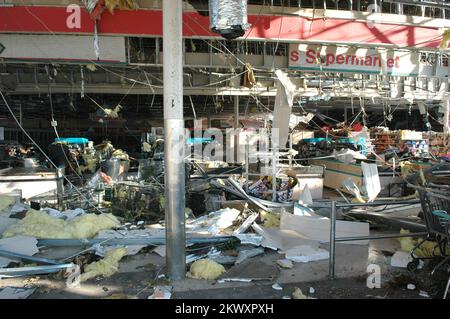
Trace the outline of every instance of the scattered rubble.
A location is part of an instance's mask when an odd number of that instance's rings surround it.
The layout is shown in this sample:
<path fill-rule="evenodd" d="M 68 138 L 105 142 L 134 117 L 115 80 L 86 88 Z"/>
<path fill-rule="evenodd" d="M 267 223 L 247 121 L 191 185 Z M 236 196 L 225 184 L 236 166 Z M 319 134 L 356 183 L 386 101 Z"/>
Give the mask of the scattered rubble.
<path fill-rule="evenodd" d="M 287 259 L 296 262 L 306 263 L 308 262 L 327 259 L 329 258 L 329 251 L 320 248 L 316 248 L 306 245 L 301 245 L 294 248 L 289 249 L 284 252 Z"/>
<path fill-rule="evenodd" d="M 315 298 L 304 295 L 301 289 L 297 287 L 295 287 L 294 292 L 292 294 L 292 298 L 295 299 L 317 299 Z"/>
<path fill-rule="evenodd" d="M 149 299 L 171 299 L 172 292 L 172 286 L 156 286 L 155 288 L 154 286 L 154 291 L 152 295 L 147 298 Z"/>
<path fill-rule="evenodd" d="M 396 267 L 403 268 L 407 268 L 408 263 L 412 261 L 413 260 L 410 253 L 402 251 L 398 251 L 394 253 L 394 254 L 391 258 L 391 266 Z"/>
<path fill-rule="evenodd" d="M 35 292 L 36 288 L 21 288 L 5 287 L 7 288 L 3 288 L 0 292 L 0 299 L 26 299 L 30 296 Z"/>
<path fill-rule="evenodd" d="M 283 286 L 282 288 L 278 283 L 276 283 L 272 285 L 272 288 L 275 290 L 283 290 Z"/>
<path fill-rule="evenodd" d="M 62 205 L 54 202 L 33 203 L 14 196 L 0 195 L 0 278 L 40 275 L 66 279 L 75 267 L 80 266 L 82 283 L 97 278 L 105 279 L 119 273 L 121 263 L 138 256 L 166 257 L 166 227 L 164 217 L 165 205 L 163 167 L 141 166 L 136 174 L 127 174 L 132 157 L 106 143 L 93 158 L 86 155 L 82 173 L 93 172 L 81 189 L 91 205 L 75 200 L 74 190 L 69 187 Z M 255 178 L 247 176 L 242 166 L 231 167 L 227 164 L 197 162 L 192 168 L 199 177 L 186 195 L 195 192 L 193 203 L 199 198 L 205 199 L 202 205 L 185 207 L 187 277 L 217 283 L 233 282 L 240 283 L 269 282 L 273 290 L 279 291 L 288 289 L 284 281 L 279 281 L 280 275 L 294 276 L 304 263 L 313 263 L 330 259 L 329 245 L 331 225 L 329 200 L 324 200 L 322 184 L 307 183 L 302 184 L 300 170 L 280 168 L 276 176 L 262 174 Z M 358 181 L 349 177 L 338 182 L 345 187 L 338 190 L 340 202 L 334 237 L 359 237 L 363 239 L 340 242 L 346 246 L 357 245 L 363 250 L 368 247 L 371 224 L 363 216 L 368 216 L 371 209 L 362 205 L 360 215 L 350 214 L 356 210 L 342 203 L 367 204 L 381 199 L 382 189 L 379 174 L 379 165 L 365 162 L 357 164 L 362 173 Z M 398 239 L 401 247 L 388 260 L 393 268 L 406 268 L 413 261 L 410 252 L 422 239 L 405 237 Z M 168 278 L 158 272 L 149 286 L 154 289 L 148 299 L 171 299 L 173 287 L 164 285 Z M 352 164 L 369 158 L 351 149 L 331 151 L 342 164 Z M 39 257 L 57 247 L 79 247 L 78 251 L 56 259 Z M 427 240 L 414 254 L 419 257 L 431 257 L 436 243 Z M 297 286 L 292 294 L 292 299 L 314 299 L 315 289 L 309 286 L 308 297 Z M 4 288 L 0 294 L 25 298 L 32 292 Z M 227 173 L 223 178 L 210 172 L 217 169 L 234 169 L 240 168 L 239 174 Z M 399 286 L 415 291 L 417 286 L 410 279 Z M 112 161 L 107 168 L 101 168 L 101 153 Z M 429 297 L 426 292 L 420 291 L 418 296 Z M 401 229 L 400 235 L 408 234 L 409 230 Z M 407 200 L 414 200 L 416 195 L 408 195 Z M 420 260 L 417 268 L 422 268 L 424 262 Z M 106 298 L 120 297 L 118 293 Z M 297 151 L 288 154 L 297 156 Z"/>
<path fill-rule="evenodd" d="M 294 267 L 294 265 L 292 261 L 288 259 L 279 259 L 281 260 L 277 260 L 277 263 L 281 268 L 286 269 L 290 269 Z"/>
<path fill-rule="evenodd" d="M 262 248 L 252 248 L 250 249 L 244 249 L 240 250 L 235 262 L 235 264 L 237 264 L 241 263 L 249 258 L 254 257 L 260 255 L 264 253 L 264 249 Z"/>
<path fill-rule="evenodd" d="M 417 287 L 413 284 L 408 284 L 407 287 L 408 290 L 415 290 L 416 288 Z"/>

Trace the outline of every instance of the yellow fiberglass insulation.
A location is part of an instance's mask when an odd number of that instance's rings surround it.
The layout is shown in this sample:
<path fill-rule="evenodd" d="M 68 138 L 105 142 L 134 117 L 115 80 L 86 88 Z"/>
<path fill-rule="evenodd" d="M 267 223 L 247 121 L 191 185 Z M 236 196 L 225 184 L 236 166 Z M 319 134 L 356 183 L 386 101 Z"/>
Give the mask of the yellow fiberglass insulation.
<path fill-rule="evenodd" d="M 436 242 L 432 241 L 425 241 L 419 248 L 415 250 L 414 255 L 418 257 L 433 257 L 433 250 L 435 255 L 440 256 L 440 252 L 439 248 L 434 249 Z M 414 247 L 423 240 L 421 238 L 415 239 L 408 237 L 398 239 L 401 245 L 401 250 L 407 252 L 411 252 Z M 408 234 L 410 230 L 401 229 L 400 234 Z M 450 253 L 450 248 L 447 246 L 447 253 Z"/>
<path fill-rule="evenodd" d="M 317 299 L 312 297 L 303 294 L 303 293 L 300 288 L 296 287 L 295 286 L 294 292 L 292 294 L 293 299 Z"/>
<path fill-rule="evenodd" d="M 13 196 L 1 195 L 0 196 L 0 211 L 2 211 L 12 206 L 16 201 L 16 200 Z"/>
<path fill-rule="evenodd" d="M 303 293 L 300 288 L 296 287 L 295 288 L 295 289 L 293 293 L 292 292 L 293 299 L 307 299 L 309 298 L 305 295 Z"/>
<path fill-rule="evenodd" d="M 198 279 L 214 280 L 224 273 L 225 273 L 225 268 L 220 264 L 212 260 L 208 259 L 202 259 L 194 262 L 190 267 L 190 271 L 187 275 L 188 277 Z"/>
<path fill-rule="evenodd" d="M 44 212 L 34 210 L 30 210 L 22 220 L 15 224 L 10 226 L 3 234 L 3 237 L 12 237 L 18 235 L 26 235 L 38 238 L 64 239 L 67 238 L 80 239 L 93 237 L 102 230 L 115 228 L 120 226 L 120 223 L 114 215 L 110 214 L 102 214 L 98 215 L 94 214 L 87 214 L 79 216 L 67 221 L 50 216 Z"/>
<path fill-rule="evenodd" d="M 268 212 L 264 211 L 263 211 L 260 212 L 262 222 L 263 220 L 263 224 L 265 227 L 274 228 L 279 228 L 280 226 L 280 216 L 273 213 Z"/>
<path fill-rule="evenodd" d="M 127 253 L 127 249 L 123 247 L 122 248 L 118 248 L 108 251 L 103 259 L 93 263 L 89 264 L 84 267 L 84 272 L 81 276 L 81 282 L 83 282 L 96 277 L 101 276 L 106 277 L 110 277 L 118 271 L 119 267 L 119 262 Z"/>

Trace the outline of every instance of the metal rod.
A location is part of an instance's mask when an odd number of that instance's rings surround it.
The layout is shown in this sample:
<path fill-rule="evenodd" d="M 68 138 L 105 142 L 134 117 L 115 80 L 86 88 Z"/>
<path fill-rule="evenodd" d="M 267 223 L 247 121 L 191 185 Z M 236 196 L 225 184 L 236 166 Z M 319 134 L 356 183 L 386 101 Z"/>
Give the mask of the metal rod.
<path fill-rule="evenodd" d="M 18 253 L 11 252 L 3 250 L 0 250 L 0 256 L 9 258 L 13 260 L 23 260 L 37 262 L 45 264 L 55 265 L 59 265 L 60 263 L 54 260 L 30 256 Z"/>
<path fill-rule="evenodd" d="M 244 189 L 247 193 L 248 192 L 249 180 L 248 181 L 249 177 L 249 139 L 247 135 L 246 139 L 245 152 L 245 180 Z"/>
<path fill-rule="evenodd" d="M 354 203 L 336 202 L 336 206 L 339 208 L 360 207 L 382 206 L 401 205 L 413 205 L 421 203 L 419 199 L 415 200 L 411 200 L 393 201 L 378 201 L 367 203 Z M 311 205 L 308 207 L 315 208 L 322 208 L 327 206 L 321 205 L 318 203 L 315 205 Z"/>
<path fill-rule="evenodd" d="M 55 247 L 63 247 L 86 246 L 91 246 L 97 244 L 101 244 L 106 246 L 123 245 L 153 245 L 151 246 L 165 245 L 166 241 L 164 237 L 142 237 L 137 238 L 111 238 L 106 241 L 105 238 L 83 239 L 38 239 L 38 246 Z M 206 244 L 227 242 L 228 241 L 233 240 L 233 236 L 222 236 L 218 237 L 191 237 L 186 239 L 186 243 L 191 244 Z"/>
<path fill-rule="evenodd" d="M 335 276 L 335 251 L 336 229 L 336 211 L 337 209 L 335 200 L 331 202 L 330 231 L 330 247 L 329 251 L 330 255 L 329 264 L 329 276 L 331 280 L 334 280 Z"/>
<path fill-rule="evenodd" d="M 62 166 L 57 168 L 57 200 L 58 208 L 61 210 L 63 210 L 63 206 L 64 190 L 64 176 L 65 166 Z"/>
<path fill-rule="evenodd" d="M 276 149 L 275 149 L 273 141 L 272 142 L 272 201 L 275 202 L 276 202 L 276 194 L 277 196 L 276 187 L 277 186 L 276 181 L 277 166 L 276 161 Z"/>
<path fill-rule="evenodd" d="M 289 135 L 289 146 L 290 152 L 293 148 L 293 135 L 292 131 Z M 293 159 L 293 155 L 291 154 L 289 154 L 289 169 L 292 169 Z"/>
<path fill-rule="evenodd" d="M 404 201 L 381 201 L 366 203 L 346 203 L 340 202 L 342 203 L 336 203 L 337 208 L 356 207 L 377 206 L 396 205 L 416 204 L 420 203 L 420 200 L 406 200 Z"/>
<path fill-rule="evenodd" d="M 443 124 L 444 141 L 444 145 L 447 145 L 447 136 L 450 131 L 449 128 L 449 119 L 448 121 L 450 114 L 450 100 L 444 100 L 443 103 L 444 113 L 443 117 L 443 121 L 444 125 Z"/>
<path fill-rule="evenodd" d="M 447 297 L 448 292 L 450 288 L 450 277 L 449 277 L 445 290 L 444 294 L 443 299 L 446 299 Z"/>
<path fill-rule="evenodd" d="M 239 121 L 239 97 L 237 94 L 234 98 L 234 127 L 235 131 L 234 142 L 234 149 L 235 163 L 239 163 L 239 142 L 240 144 L 239 137 L 240 128 Z"/>
<path fill-rule="evenodd" d="M 341 198 L 342 196 L 344 200 L 348 203 L 350 203 L 350 202 L 345 196 L 342 191 L 337 188 L 335 189 L 341 196 Z"/>
<path fill-rule="evenodd" d="M 57 272 L 62 269 L 72 268 L 75 265 L 72 263 L 68 263 L 66 264 L 53 265 L 39 266 L 29 267 L 7 268 L 0 268 L 0 278 L 23 276 L 38 274 L 44 274 Z"/>
<path fill-rule="evenodd" d="M 412 205 L 419 204 L 421 200 L 415 200 L 411 201 L 383 201 L 367 203 L 342 203 L 344 202 L 337 204 L 338 209 L 339 208 L 352 207 L 364 207 L 383 206 L 404 205 Z"/>
<path fill-rule="evenodd" d="M 425 236 L 429 233 L 425 232 L 417 232 L 419 233 L 401 234 L 380 235 L 376 236 L 369 236 L 349 237 L 344 237 L 336 238 L 335 241 L 338 242 L 357 241 L 383 239 L 397 238 L 410 237 L 418 237 Z"/>
<path fill-rule="evenodd" d="M 182 45 L 182 12 L 183 4 L 182 0 L 163 1 L 163 48 L 164 110 L 165 144 L 165 187 L 166 205 L 165 210 L 166 218 L 166 260 L 169 279 L 174 280 L 181 280 L 185 278 L 186 243 L 185 224 L 185 166 L 184 162 L 185 152 L 185 138 L 183 112 L 183 84 Z"/>

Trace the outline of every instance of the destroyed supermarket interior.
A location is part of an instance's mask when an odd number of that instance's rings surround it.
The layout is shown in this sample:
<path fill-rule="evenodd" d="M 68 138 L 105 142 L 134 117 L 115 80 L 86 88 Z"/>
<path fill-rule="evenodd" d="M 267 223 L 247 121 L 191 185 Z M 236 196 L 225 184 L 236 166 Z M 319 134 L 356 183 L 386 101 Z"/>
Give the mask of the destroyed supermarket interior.
<path fill-rule="evenodd" d="M 449 86 L 450 2 L 435 0 L 73 0 L 0 0 L 0 299 L 450 299 L 450 93 Z"/>

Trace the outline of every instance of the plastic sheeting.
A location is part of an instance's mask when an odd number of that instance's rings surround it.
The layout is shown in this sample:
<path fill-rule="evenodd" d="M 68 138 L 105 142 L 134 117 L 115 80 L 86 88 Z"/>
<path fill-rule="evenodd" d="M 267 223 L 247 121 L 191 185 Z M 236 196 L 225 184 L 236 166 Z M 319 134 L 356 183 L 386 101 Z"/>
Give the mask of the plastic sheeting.
<path fill-rule="evenodd" d="M 276 82 L 277 92 L 275 100 L 272 134 L 272 140 L 276 147 L 284 148 L 288 139 L 289 133 L 289 125 L 294 96 L 296 87 L 289 78 L 287 73 L 277 69 L 275 73 L 278 79 Z"/>

